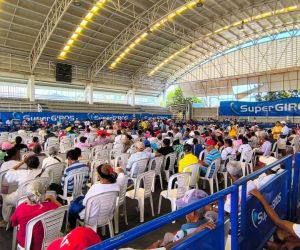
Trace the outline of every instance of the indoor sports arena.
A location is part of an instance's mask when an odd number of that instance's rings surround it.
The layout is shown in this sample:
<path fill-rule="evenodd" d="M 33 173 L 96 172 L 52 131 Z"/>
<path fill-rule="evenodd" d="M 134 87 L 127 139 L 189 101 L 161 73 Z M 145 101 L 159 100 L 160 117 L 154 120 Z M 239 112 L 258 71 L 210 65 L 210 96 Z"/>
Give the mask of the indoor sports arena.
<path fill-rule="evenodd" d="M 147 250 L 295 250 L 300 249 L 300 6 L 300 0 L 0 0 L 0 250 Z"/>

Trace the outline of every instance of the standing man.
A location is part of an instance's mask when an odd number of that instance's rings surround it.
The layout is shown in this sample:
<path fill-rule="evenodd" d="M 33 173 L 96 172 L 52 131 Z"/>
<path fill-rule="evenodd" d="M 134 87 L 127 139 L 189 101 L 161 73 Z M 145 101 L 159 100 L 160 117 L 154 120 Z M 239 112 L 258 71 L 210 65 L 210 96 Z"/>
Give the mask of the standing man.
<path fill-rule="evenodd" d="M 273 138 L 276 142 L 278 140 L 279 136 L 280 135 L 282 131 L 282 127 L 280 122 L 278 120 L 275 124 L 275 125 L 272 129 Z"/>
<path fill-rule="evenodd" d="M 289 133 L 289 128 L 287 126 L 285 121 L 282 121 L 280 122 L 282 127 L 281 134 L 280 134 L 277 142 L 278 144 L 278 149 L 280 153 L 281 153 L 283 157 L 284 156 L 286 155 L 287 140 Z"/>

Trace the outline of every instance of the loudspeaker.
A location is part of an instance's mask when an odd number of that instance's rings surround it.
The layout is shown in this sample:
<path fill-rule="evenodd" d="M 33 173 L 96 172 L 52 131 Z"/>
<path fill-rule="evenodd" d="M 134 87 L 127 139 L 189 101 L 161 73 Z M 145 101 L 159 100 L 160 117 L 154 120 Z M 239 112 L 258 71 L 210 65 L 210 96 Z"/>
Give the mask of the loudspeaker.
<path fill-rule="evenodd" d="M 72 65 L 65 64 L 59 63 L 57 63 L 56 66 L 56 81 L 68 82 L 72 82 Z"/>

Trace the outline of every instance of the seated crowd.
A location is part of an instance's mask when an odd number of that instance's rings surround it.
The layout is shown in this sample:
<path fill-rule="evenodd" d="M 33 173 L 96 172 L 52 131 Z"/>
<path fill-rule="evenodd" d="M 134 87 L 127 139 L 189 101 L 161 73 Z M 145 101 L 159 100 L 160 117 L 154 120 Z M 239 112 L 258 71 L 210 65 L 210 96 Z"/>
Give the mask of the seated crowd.
<path fill-rule="evenodd" d="M 184 196 L 176 200 L 177 210 L 209 195 L 203 189 L 202 181 L 217 177 L 217 191 L 219 186 L 226 187 L 227 181 L 222 173 L 226 172 L 232 182 L 265 165 L 265 158 L 276 160 L 290 152 L 294 153 L 299 151 L 299 133 L 295 130 L 289 131 L 284 121 L 276 123 L 274 128 L 266 131 L 256 125 L 251 127 L 240 128 L 233 122 L 227 127 L 212 124 L 205 126 L 192 122 L 178 124 L 171 120 L 154 120 L 102 121 L 96 125 L 89 122 L 69 124 L 65 127 L 61 125 L 44 126 L 31 133 L 22 129 L 8 136 L 7 141 L 1 143 L 0 160 L 0 188 L 2 199 L 2 217 L 0 227 L 18 227 L 17 243 L 21 249 L 25 247 L 26 225 L 32 219 L 45 213 L 66 205 L 68 206 L 68 218 L 66 227 L 72 231 L 62 239 L 55 240 L 47 249 L 59 249 L 66 240 L 71 244 L 81 244 L 82 249 L 101 241 L 96 232 L 99 225 L 99 206 L 90 201 L 97 196 L 112 192 L 121 198 L 122 190 L 140 189 L 136 180 L 148 171 L 155 171 L 152 183 L 157 174 L 167 173 L 171 176 L 176 173 L 181 174 L 192 171 L 190 166 L 198 165 L 196 177 L 196 189 L 187 190 Z M 213 231 L 217 218 L 218 206 L 212 204 L 186 215 L 186 221 L 176 233 L 167 233 L 151 245 L 149 249 L 161 247 L 169 249 L 187 236 L 201 231 L 207 228 Z M 248 193 L 254 195 L 262 202 L 268 213 L 273 214 L 256 189 L 280 173 L 280 166 L 271 172 L 260 176 L 256 180 L 248 182 Z M 34 226 L 31 244 L 31 249 L 42 249 L 44 234 L 43 225 L 39 223 Z M 287 231 L 285 235 L 293 235 L 293 246 L 298 242 L 299 226 L 286 225 L 273 215 L 276 225 Z M 226 214 L 230 214 L 230 197 L 226 198 L 224 209 Z M 117 203 L 114 199 L 114 205 L 105 209 L 114 211 Z M 283 239 L 285 245 L 291 244 L 288 237 Z M 159 158 L 164 158 L 160 167 L 158 162 Z M 101 218 L 108 220 L 108 226 L 112 226 L 109 218 Z M 86 226 L 78 226 L 84 221 Z M 251 167 L 244 162 L 251 162 Z M 270 248 L 275 247 L 270 242 Z M 82 239 L 83 232 L 86 237 Z M 154 161 L 154 166 L 149 164 Z"/>

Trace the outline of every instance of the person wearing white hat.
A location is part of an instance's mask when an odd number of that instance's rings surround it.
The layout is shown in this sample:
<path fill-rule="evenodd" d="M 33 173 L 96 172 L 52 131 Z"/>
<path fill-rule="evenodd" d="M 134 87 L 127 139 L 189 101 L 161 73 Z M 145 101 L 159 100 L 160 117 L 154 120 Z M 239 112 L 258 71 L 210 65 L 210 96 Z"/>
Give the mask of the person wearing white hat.
<path fill-rule="evenodd" d="M 282 127 L 281 134 L 279 135 L 277 143 L 278 143 L 278 149 L 279 151 L 282 155 L 283 156 L 287 155 L 286 154 L 287 136 L 288 138 L 289 132 L 289 128 L 287 126 L 285 121 L 281 121 L 280 123 Z"/>
<path fill-rule="evenodd" d="M 282 128 L 281 132 L 281 136 L 282 135 L 287 137 L 289 133 L 289 128 L 287 126 L 285 121 L 281 121 Z"/>

